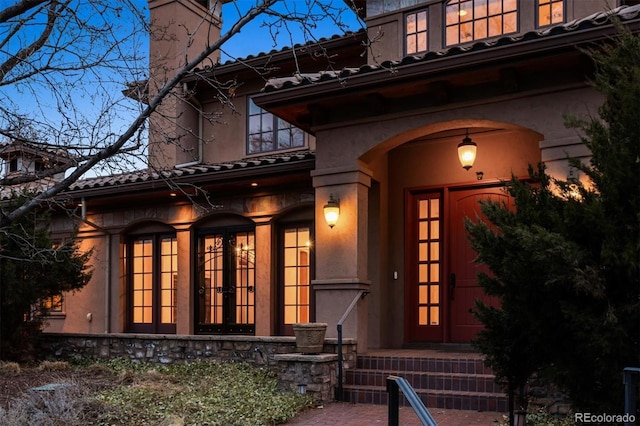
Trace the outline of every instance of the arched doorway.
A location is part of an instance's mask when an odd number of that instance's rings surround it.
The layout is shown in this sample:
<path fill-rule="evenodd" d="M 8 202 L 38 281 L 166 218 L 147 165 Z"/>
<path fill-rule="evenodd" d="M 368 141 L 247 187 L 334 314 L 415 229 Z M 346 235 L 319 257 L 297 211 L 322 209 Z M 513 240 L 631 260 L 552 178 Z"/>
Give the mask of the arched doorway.
<path fill-rule="evenodd" d="M 389 195 L 384 208 L 388 209 L 388 228 L 389 242 L 388 261 L 391 280 L 386 282 L 383 274 L 380 286 L 380 311 L 390 312 L 388 319 L 381 322 L 381 333 L 392 345 L 411 345 L 435 342 L 470 342 L 481 327 L 471 312 L 477 299 L 492 303 L 478 285 L 476 277 L 481 267 L 474 263 L 475 254 L 469 246 L 464 225 L 465 218 L 475 219 L 480 216 L 479 200 L 489 199 L 509 201 L 503 189 L 504 182 L 513 176 L 526 177 L 529 164 L 540 162 L 539 134 L 526 129 L 498 127 L 495 122 L 495 127 L 454 127 L 416 137 L 386 152 L 385 170 L 388 180 L 382 183 Z M 462 168 L 457 157 L 457 146 L 467 134 L 478 144 L 478 155 L 473 167 L 468 171 Z M 394 340 L 395 336 L 403 336 L 402 341 Z"/>
<path fill-rule="evenodd" d="M 256 254 L 255 233 L 255 224 L 246 218 L 230 215 L 212 218 L 208 221 L 199 223 L 195 229 L 195 280 L 195 310 L 195 330 L 197 334 L 255 334 L 256 280 L 256 271 L 255 258 Z"/>

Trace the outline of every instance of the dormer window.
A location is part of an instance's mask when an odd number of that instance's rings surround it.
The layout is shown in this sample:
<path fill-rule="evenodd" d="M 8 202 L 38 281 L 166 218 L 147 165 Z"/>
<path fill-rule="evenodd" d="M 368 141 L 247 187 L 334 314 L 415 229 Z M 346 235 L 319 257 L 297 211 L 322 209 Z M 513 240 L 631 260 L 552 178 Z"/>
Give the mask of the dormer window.
<path fill-rule="evenodd" d="M 538 15 L 538 27 L 542 27 L 550 25 L 564 22 L 564 0 L 538 0 L 538 5 L 537 9 Z"/>
<path fill-rule="evenodd" d="M 18 170 L 18 159 L 16 158 L 12 158 L 8 163 L 8 170 L 10 173 L 19 171 Z"/>
<path fill-rule="evenodd" d="M 427 51 L 427 10 L 422 10 L 416 12 L 405 14 L 405 31 L 406 37 L 405 54 L 410 55 Z"/>
<path fill-rule="evenodd" d="M 517 32 L 518 14 L 518 0 L 451 0 L 446 3 L 446 46 L 450 46 Z"/>

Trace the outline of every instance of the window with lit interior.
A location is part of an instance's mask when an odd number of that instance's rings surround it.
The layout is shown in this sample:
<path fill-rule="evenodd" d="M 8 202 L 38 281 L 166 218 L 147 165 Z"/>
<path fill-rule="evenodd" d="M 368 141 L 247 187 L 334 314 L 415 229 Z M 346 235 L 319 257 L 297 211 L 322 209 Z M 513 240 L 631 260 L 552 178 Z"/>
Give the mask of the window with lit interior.
<path fill-rule="evenodd" d="M 312 266 L 311 245 L 311 226 L 287 226 L 283 231 L 283 278 L 282 283 L 284 318 L 285 327 L 295 323 L 312 321 L 311 302 L 311 270 Z"/>
<path fill-rule="evenodd" d="M 447 46 L 455 45 L 517 32 L 518 18 L 518 0 L 451 0 L 446 3 L 446 29 L 445 42 Z"/>
<path fill-rule="evenodd" d="M 266 111 L 255 104 L 252 99 L 249 99 L 249 115 L 247 149 L 247 154 L 254 154 L 270 152 L 295 148 L 304 147 L 305 142 L 304 137 L 304 132 L 300 129 Z"/>
<path fill-rule="evenodd" d="M 62 294 L 57 294 L 52 296 L 44 298 L 40 302 L 40 311 L 46 315 L 64 314 L 63 298 Z"/>
<path fill-rule="evenodd" d="M 405 32 L 406 36 L 405 53 L 408 55 L 425 52 L 427 51 L 427 11 L 425 10 L 409 13 L 405 15 Z"/>
<path fill-rule="evenodd" d="M 538 5 L 537 9 L 538 17 L 538 27 L 546 26 L 564 22 L 564 0 L 538 0 Z"/>

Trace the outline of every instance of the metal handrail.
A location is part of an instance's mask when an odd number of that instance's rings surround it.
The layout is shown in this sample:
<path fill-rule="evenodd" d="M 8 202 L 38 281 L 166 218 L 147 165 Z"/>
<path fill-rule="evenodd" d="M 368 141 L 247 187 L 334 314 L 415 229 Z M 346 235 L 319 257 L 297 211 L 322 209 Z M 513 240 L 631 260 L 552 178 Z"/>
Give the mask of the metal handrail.
<path fill-rule="evenodd" d="M 638 380 L 640 377 L 640 368 L 636 367 L 626 367 L 623 371 L 623 383 L 625 387 L 625 421 L 625 426 L 636 425 L 635 417 L 637 412 L 636 401 L 636 389 L 638 385 Z M 633 416 L 633 421 L 631 420 L 631 416 Z"/>
<path fill-rule="evenodd" d="M 405 378 L 391 375 L 387 377 L 386 383 L 388 395 L 388 426 L 399 426 L 399 391 L 401 390 L 417 415 L 419 419 L 424 426 L 437 426 L 437 424 L 426 407 L 413 388 Z"/>
<path fill-rule="evenodd" d="M 336 393 L 336 401 L 343 401 L 343 364 L 342 341 L 342 325 L 356 305 L 359 300 L 368 294 L 368 291 L 364 290 L 360 290 L 356 295 L 349 306 L 346 310 L 341 318 L 337 323 L 338 353 L 338 378 L 337 376 L 338 385 Z"/>

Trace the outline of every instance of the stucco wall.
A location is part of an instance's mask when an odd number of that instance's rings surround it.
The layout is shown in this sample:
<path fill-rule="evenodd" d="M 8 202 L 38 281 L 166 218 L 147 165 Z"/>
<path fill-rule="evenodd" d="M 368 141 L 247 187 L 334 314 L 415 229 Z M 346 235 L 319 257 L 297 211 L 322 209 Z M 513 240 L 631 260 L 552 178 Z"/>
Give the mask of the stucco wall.
<path fill-rule="evenodd" d="M 92 210 L 90 202 L 87 220 L 78 222 L 79 231 L 78 236 L 82 242 L 81 249 L 88 250 L 93 248 L 94 254 L 92 259 L 93 275 L 89 284 L 78 292 L 64 294 L 64 313 L 50 316 L 46 331 L 72 333 L 115 333 L 124 332 L 126 327 L 126 276 L 124 260 L 124 250 L 128 233 L 145 224 L 156 223 L 167 225 L 175 230 L 178 238 L 178 296 L 177 334 L 194 334 L 194 288 L 192 271 L 194 242 L 192 230 L 201 227 L 221 226 L 242 223 L 256 224 L 256 249 L 259 255 L 256 267 L 256 335 L 271 335 L 275 332 L 277 316 L 276 283 L 272 269 L 277 256 L 275 247 L 277 224 L 290 212 L 306 208 L 309 213 L 314 199 L 313 190 L 304 190 L 286 190 L 279 193 L 262 193 L 254 195 L 220 197 L 215 200 L 221 204 L 221 209 L 210 212 L 183 201 L 156 200 L 138 205 L 116 205 L 98 211 Z M 73 223 L 60 221 L 55 225 L 57 234 L 68 235 Z M 308 213 L 305 218 L 314 218 Z"/>
<path fill-rule="evenodd" d="M 519 98 L 511 97 L 480 105 L 460 105 L 456 108 L 443 108 L 418 111 L 402 116 L 378 117 L 349 124 L 339 128 L 329 126 L 317 129 L 317 154 L 315 174 L 323 177 L 314 179 L 318 199 L 324 200 L 330 191 L 351 194 L 341 201 L 341 221 L 330 235 L 327 230 L 320 233 L 319 239 L 327 238 L 324 245 L 331 248 L 317 251 L 318 265 L 333 265 L 329 268 L 318 270 L 317 278 L 360 282 L 368 279 L 370 292 L 366 299 L 369 347 L 401 347 L 403 342 L 404 250 L 404 189 L 425 186 L 441 186 L 477 183 L 475 171 L 483 171 L 485 182 L 511 178 L 511 174 L 526 176 L 528 165 L 544 160 L 553 163 L 552 171 L 557 177 L 566 178 L 566 154 L 585 156 L 585 152 L 574 129 L 568 129 L 564 123 L 564 114 L 585 115 L 596 110 L 602 98 L 589 88 L 572 88 L 565 90 Z M 471 171 L 465 171 L 458 162 L 456 147 L 468 128 L 478 147 L 477 159 Z M 356 199 L 356 185 L 342 178 L 347 170 L 361 170 L 364 166 L 370 175 L 370 181 L 366 199 Z M 366 242 L 360 244 L 362 228 L 357 222 L 347 222 L 361 208 L 362 202 L 379 211 L 370 218 L 380 217 L 374 225 L 368 224 Z M 363 255 L 369 259 L 366 275 L 354 270 L 357 260 Z"/>
<path fill-rule="evenodd" d="M 401 1 L 393 2 L 375 1 L 372 6 L 367 2 L 368 15 L 366 21 L 368 29 L 369 38 L 374 41 L 371 46 L 367 63 L 374 64 L 388 60 L 397 60 L 404 57 L 405 15 L 410 12 L 427 9 L 428 17 L 428 29 L 427 42 L 429 51 L 440 51 L 446 49 L 443 23 L 446 6 L 444 1 L 415 0 L 417 1 Z M 615 0 L 606 1 L 600 0 L 565 0 L 565 23 L 599 12 L 605 11 L 609 7 L 616 7 L 622 2 Z M 538 31 L 537 22 L 536 0 L 519 0 L 518 34 L 522 34 L 532 31 Z"/>

